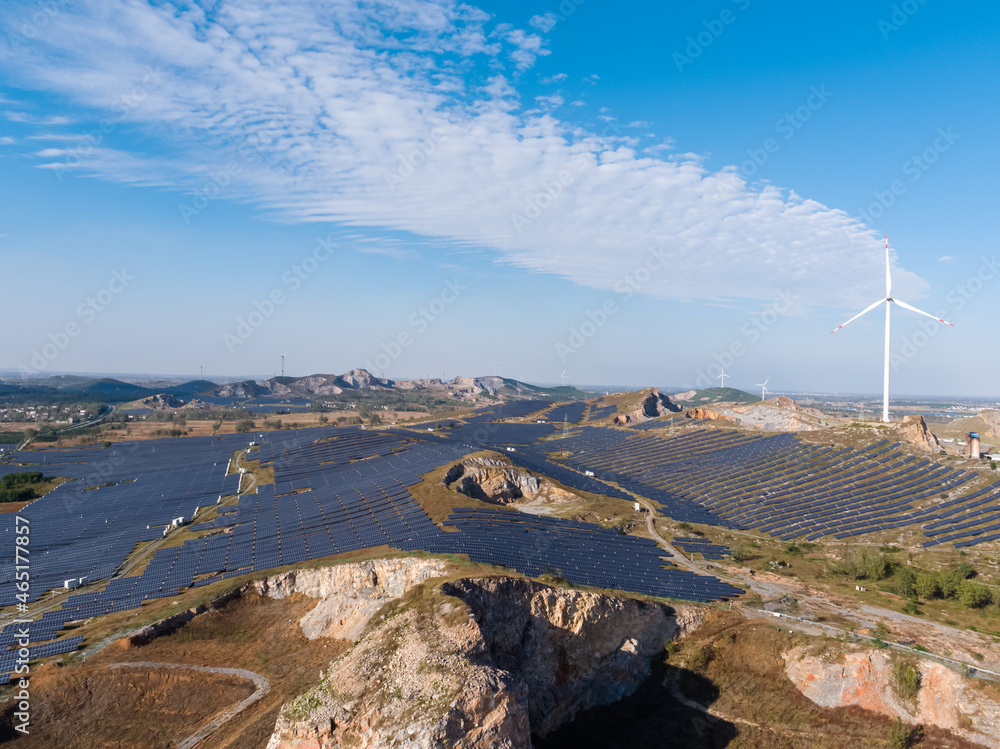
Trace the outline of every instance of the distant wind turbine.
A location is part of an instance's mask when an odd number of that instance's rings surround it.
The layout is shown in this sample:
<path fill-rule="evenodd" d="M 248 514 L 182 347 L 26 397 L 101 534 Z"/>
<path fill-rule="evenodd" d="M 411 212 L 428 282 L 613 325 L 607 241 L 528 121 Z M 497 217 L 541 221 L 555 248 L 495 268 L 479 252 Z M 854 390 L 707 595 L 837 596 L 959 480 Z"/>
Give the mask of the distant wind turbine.
<path fill-rule="evenodd" d="M 285 361 L 286 354 L 280 354 L 281 362 L 281 376 L 284 377 L 285 373 L 284 361 Z"/>
<path fill-rule="evenodd" d="M 494 369 L 494 376 L 497 376 L 497 372 L 498 366 L 500 362 L 493 360 L 495 361 L 492 361 Z"/>
<path fill-rule="evenodd" d="M 762 398 L 761 396 L 762 401 L 766 399 L 766 395 L 769 391 L 766 387 L 767 382 L 769 382 L 769 378 L 767 378 L 764 383 L 759 383 L 754 385 L 762 388 Z"/>
<path fill-rule="evenodd" d="M 562 385 L 565 386 L 567 377 L 566 372 L 564 369 L 561 376 Z"/>
<path fill-rule="evenodd" d="M 831 334 L 837 331 L 881 305 L 885 304 L 884 374 L 883 385 L 883 408 L 882 421 L 889 424 L 889 376 L 890 354 L 890 307 L 893 302 L 904 308 L 951 326 L 953 324 L 892 297 L 891 292 L 891 276 L 889 262 L 889 254 L 888 239 L 886 235 L 885 242 L 885 261 L 886 297 L 874 303 L 833 330 Z"/>
<path fill-rule="evenodd" d="M 723 368 L 720 375 L 717 379 L 721 379 L 722 383 L 721 382 L 721 387 L 724 388 L 725 386 L 725 377 L 727 376 Z"/>

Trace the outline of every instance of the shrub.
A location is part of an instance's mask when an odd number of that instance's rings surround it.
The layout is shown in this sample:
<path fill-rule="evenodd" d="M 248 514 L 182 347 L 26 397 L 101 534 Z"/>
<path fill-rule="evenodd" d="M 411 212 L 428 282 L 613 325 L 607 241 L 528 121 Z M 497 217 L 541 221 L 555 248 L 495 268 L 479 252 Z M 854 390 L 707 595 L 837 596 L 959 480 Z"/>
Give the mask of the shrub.
<path fill-rule="evenodd" d="M 901 659 L 894 662 L 892 669 L 893 684 L 898 695 L 904 699 L 912 699 L 916 697 L 921 687 L 921 678 L 920 673 L 916 666 L 913 662 Z"/>
<path fill-rule="evenodd" d="M 911 745 L 910 729 L 897 716 L 891 725 L 887 734 L 887 741 L 890 749 L 908 749 Z"/>
<path fill-rule="evenodd" d="M 251 431 L 254 429 L 254 425 L 253 421 L 246 419 L 242 419 L 244 420 L 237 421 L 235 425 L 235 431 L 238 433 L 246 433 Z"/>
<path fill-rule="evenodd" d="M 883 552 L 867 548 L 859 551 L 846 563 L 845 572 L 854 579 L 863 579 L 880 580 L 892 573 L 892 562 Z"/>
<path fill-rule="evenodd" d="M 702 646 L 696 646 L 688 655 L 686 659 L 687 666 L 694 671 L 703 672 L 708 666 L 713 659 L 715 654 L 714 649 L 711 645 L 706 645 Z"/>

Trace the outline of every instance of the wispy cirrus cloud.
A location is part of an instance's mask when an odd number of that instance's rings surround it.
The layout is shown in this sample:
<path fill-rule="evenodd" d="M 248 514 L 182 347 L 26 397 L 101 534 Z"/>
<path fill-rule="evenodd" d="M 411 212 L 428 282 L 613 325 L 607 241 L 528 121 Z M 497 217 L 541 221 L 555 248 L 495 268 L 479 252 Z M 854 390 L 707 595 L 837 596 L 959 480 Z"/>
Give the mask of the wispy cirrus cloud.
<path fill-rule="evenodd" d="M 733 167 L 709 172 L 698 155 L 674 151 L 671 139 L 640 153 L 635 139 L 589 131 L 520 102 L 518 77 L 547 51 L 544 22 L 533 23 L 534 33 L 494 23 L 484 11 L 447 0 L 415 0 L 401 5 L 388 2 L 220 0 L 207 12 L 197 6 L 135 0 L 82 0 L 53 18 L 44 35 L 14 56 L 0 52 L 5 78 L 61 98 L 72 112 L 107 112 L 153 68 L 160 80 L 128 114 L 129 128 L 138 128 L 151 146 L 137 153 L 114 135 L 77 161 L 76 172 L 114 181 L 194 190 L 229 161 L 238 164 L 223 199 L 253 202 L 294 222 L 326 221 L 396 230 L 494 251 L 498 260 L 608 290 L 655 247 L 670 259 L 669 270 L 643 286 L 643 294 L 684 299 L 772 298 L 777 289 L 789 288 L 818 305 L 855 305 L 872 292 L 856 280 L 880 277 L 878 238 L 844 212 L 774 186 L 750 187 Z M 927 287 L 916 275 L 898 269 L 893 280 L 912 299 Z M 57 169 L 66 149 L 52 148 L 37 152 L 44 168 Z M 49 114 L 30 121 L 40 126 L 74 118 Z M 537 101 L 550 108 L 563 103 L 558 95 Z M 14 15 L 23 4 L 14 1 L 0 13 Z"/>

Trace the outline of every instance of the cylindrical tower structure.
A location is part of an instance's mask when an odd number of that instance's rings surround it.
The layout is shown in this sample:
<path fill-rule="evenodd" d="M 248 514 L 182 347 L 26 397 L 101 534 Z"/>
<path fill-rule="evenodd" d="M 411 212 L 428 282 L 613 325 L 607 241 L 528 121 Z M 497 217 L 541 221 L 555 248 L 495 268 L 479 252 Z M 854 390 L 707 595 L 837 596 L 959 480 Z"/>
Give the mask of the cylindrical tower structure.
<path fill-rule="evenodd" d="M 969 432 L 967 439 L 967 457 L 975 459 L 980 459 L 980 438 L 978 433 L 974 432 Z"/>

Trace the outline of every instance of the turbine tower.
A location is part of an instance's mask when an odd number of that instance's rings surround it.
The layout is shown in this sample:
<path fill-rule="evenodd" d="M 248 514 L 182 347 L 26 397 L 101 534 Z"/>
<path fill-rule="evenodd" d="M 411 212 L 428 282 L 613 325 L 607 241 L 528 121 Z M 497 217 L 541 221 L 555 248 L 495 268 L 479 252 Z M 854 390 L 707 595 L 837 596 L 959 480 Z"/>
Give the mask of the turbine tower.
<path fill-rule="evenodd" d="M 890 354 L 890 306 L 894 303 L 906 309 L 946 324 L 953 327 L 953 324 L 892 297 L 891 292 L 891 276 L 890 272 L 888 239 L 886 235 L 885 242 L 885 262 L 886 296 L 868 307 L 833 330 L 832 334 L 881 305 L 885 304 L 884 374 L 883 383 L 883 408 L 882 419 L 883 423 L 889 423 L 889 376 Z"/>
<path fill-rule="evenodd" d="M 500 362 L 499 362 L 495 360 L 493 361 L 492 361 L 494 369 L 494 376 L 497 376 L 497 372 L 498 366 Z"/>
<path fill-rule="evenodd" d="M 284 365 L 284 361 L 286 356 L 286 354 L 280 354 L 281 362 L 281 377 L 284 377 L 285 373 Z"/>
<path fill-rule="evenodd" d="M 565 370 L 564 369 L 561 376 L 562 386 L 564 386 L 565 388 L 567 375 Z"/>
<path fill-rule="evenodd" d="M 769 382 L 769 378 L 767 378 L 764 383 L 759 383 L 754 385 L 762 388 L 762 401 L 766 400 L 766 395 L 769 391 L 766 387 L 767 382 Z"/>
<path fill-rule="evenodd" d="M 720 376 L 716 378 L 721 380 L 721 387 L 724 388 L 725 386 L 724 381 L 725 383 L 725 377 L 727 376 L 723 368 L 722 367 Z"/>

